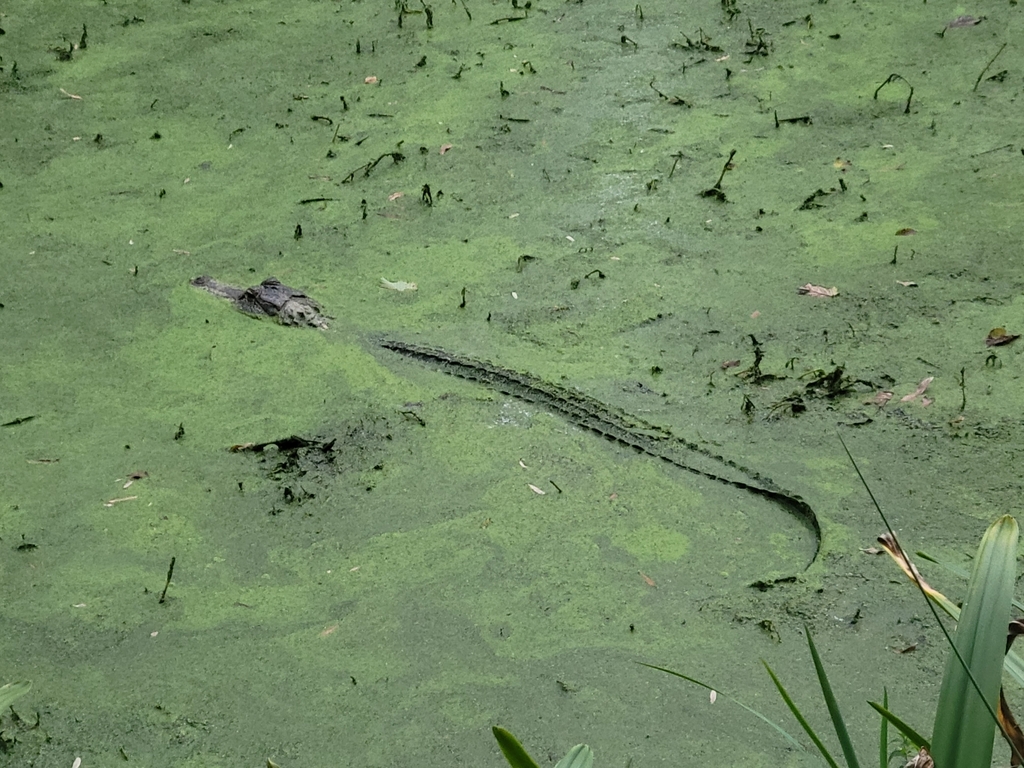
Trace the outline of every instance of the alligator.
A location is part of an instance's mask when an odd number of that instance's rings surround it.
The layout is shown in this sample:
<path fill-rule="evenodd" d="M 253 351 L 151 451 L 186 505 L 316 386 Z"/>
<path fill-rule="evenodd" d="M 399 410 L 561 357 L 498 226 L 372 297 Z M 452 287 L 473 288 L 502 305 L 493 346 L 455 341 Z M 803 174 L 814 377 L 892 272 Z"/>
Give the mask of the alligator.
<path fill-rule="evenodd" d="M 239 311 L 254 317 L 272 317 L 282 324 L 292 326 L 308 326 L 325 330 L 328 326 L 327 317 L 321 313 L 321 305 L 301 291 L 283 284 L 274 277 L 267 278 L 258 285 L 243 289 L 224 283 L 204 275 L 190 281 L 190 285 L 204 290 L 216 296 L 230 300 Z"/>
<path fill-rule="evenodd" d="M 820 551 L 822 532 L 816 513 L 801 497 L 782 488 L 765 476 L 655 425 L 604 404 L 579 392 L 483 361 L 436 348 L 384 338 L 375 340 L 379 347 L 420 361 L 451 375 L 478 382 L 498 391 L 547 407 L 581 428 L 700 476 L 758 495 L 778 505 L 804 523 L 813 535 L 813 551 L 807 568 L 814 564 Z M 268 278 L 258 285 L 243 290 L 220 282 L 206 275 L 192 280 L 191 285 L 232 301 L 238 310 L 255 317 L 270 316 L 285 325 L 308 326 L 327 329 L 327 320 L 318 303 L 300 291 L 282 284 L 275 278 Z M 270 443 L 237 445 L 233 450 L 260 450 Z M 751 586 L 768 589 L 773 583 L 759 582 Z"/>

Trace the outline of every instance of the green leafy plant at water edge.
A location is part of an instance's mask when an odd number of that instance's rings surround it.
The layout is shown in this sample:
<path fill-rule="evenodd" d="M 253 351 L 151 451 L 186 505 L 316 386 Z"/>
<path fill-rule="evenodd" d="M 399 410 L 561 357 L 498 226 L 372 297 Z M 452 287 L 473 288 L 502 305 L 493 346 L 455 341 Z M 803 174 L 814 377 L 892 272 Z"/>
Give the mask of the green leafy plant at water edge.
<path fill-rule="evenodd" d="M 997 726 L 1013 750 L 1012 766 L 1021 765 L 1024 758 L 1024 738 L 1001 694 L 1001 678 L 1005 655 L 1016 636 L 1024 633 L 1024 621 L 1010 621 L 1019 533 L 1017 522 L 1009 515 L 997 519 L 986 531 L 976 557 L 963 608 L 957 611 L 958 623 L 953 638 L 939 622 L 952 647 L 943 677 L 931 741 L 889 710 L 887 692 L 880 703 L 868 702 L 881 716 L 878 757 L 880 768 L 888 767 L 888 725 L 894 726 L 919 752 L 908 764 L 908 768 L 990 768 L 995 730 Z M 861 768 L 858 755 L 809 629 L 806 635 L 820 689 L 847 768 Z M 771 667 L 762 662 L 789 710 L 830 768 L 840 765 Z M 933 601 L 955 610 L 955 606 L 942 595 L 926 585 L 900 548 L 890 528 L 887 547 L 932 605 Z M 511 733 L 495 727 L 494 735 L 512 768 L 538 768 Z M 577 745 L 555 768 L 590 768 L 594 757 L 586 745 Z M 794 737 L 762 714 L 740 702 L 733 701 L 771 726 L 792 745 L 802 748 Z M 713 691 L 714 687 L 671 669 L 644 664 Z"/>
<path fill-rule="evenodd" d="M 492 731 L 504 756 L 512 768 L 539 768 L 537 764 L 530 756 L 515 737 L 508 731 L 499 727 L 493 727 Z M 556 764 L 555 768 L 592 768 L 594 761 L 593 751 L 586 744 L 579 744 L 574 747 Z"/>
<path fill-rule="evenodd" d="M 997 724 L 1014 752 L 1014 765 L 1018 765 L 1022 748 L 1022 735 L 1000 695 L 1000 680 L 1008 643 L 1024 631 L 1022 622 L 1010 622 L 1018 533 L 1017 523 L 1011 516 L 1003 516 L 989 527 L 980 545 L 963 608 L 959 613 L 959 620 L 943 678 L 931 741 L 927 740 L 903 720 L 889 711 L 886 695 L 882 703 L 868 702 L 882 717 L 878 763 L 883 768 L 888 764 L 888 724 L 892 725 L 920 752 L 908 765 L 923 768 L 933 765 L 939 768 L 990 768 L 994 736 Z M 860 762 L 820 657 L 808 630 L 807 638 L 819 685 L 846 765 L 850 768 L 859 768 Z M 839 768 L 839 764 L 770 666 L 763 662 L 783 700 L 830 768 Z M 710 686 L 669 669 L 646 665 L 677 676 L 706 688 Z M 947 598 L 936 592 L 930 598 L 938 602 Z M 918 584 L 924 592 L 926 587 L 913 570 Z M 1002 703 L 1002 715 L 995 714 Z"/>

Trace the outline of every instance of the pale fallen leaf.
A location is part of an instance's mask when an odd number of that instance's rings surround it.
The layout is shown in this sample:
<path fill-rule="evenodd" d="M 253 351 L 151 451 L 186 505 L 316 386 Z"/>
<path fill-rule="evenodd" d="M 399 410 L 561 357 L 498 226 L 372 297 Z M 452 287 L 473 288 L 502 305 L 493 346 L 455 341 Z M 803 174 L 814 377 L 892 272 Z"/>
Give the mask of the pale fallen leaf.
<path fill-rule="evenodd" d="M 651 587 L 656 587 L 655 581 L 641 571 L 637 571 L 641 576 L 647 585 Z"/>
<path fill-rule="evenodd" d="M 150 637 L 152 637 L 154 638 L 158 636 L 159 632 L 160 631 L 154 631 L 150 633 Z"/>
<path fill-rule="evenodd" d="M 833 167 L 840 170 L 844 171 L 852 167 L 851 161 L 840 158 L 842 157 L 837 157 L 833 163 Z"/>
<path fill-rule="evenodd" d="M 78 95 L 67 92 L 64 88 L 59 88 L 60 92 L 66 97 L 75 100 L 82 100 L 82 96 Z"/>
<path fill-rule="evenodd" d="M 448 143 L 441 145 L 439 154 L 444 155 L 453 148 L 453 144 Z"/>
<path fill-rule="evenodd" d="M 379 79 L 375 76 L 369 76 L 364 79 L 364 83 L 367 84 L 377 84 Z"/>
<path fill-rule="evenodd" d="M 73 762 L 72 768 L 80 768 L 80 767 L 82 763 L 82 758 L 77 756 Z"/>
<path fill-rule="evenodd" d="M 191 252 L 186 250 L 178 249 L 172 249 L 172 252 L 177 255 L 191 255 Z"/>
<path fill-rule="evenodd" d="M 528 469 L 527 465 L 526 465 L 522 459 L 520 459 L 518 463 L 519 463 L 520 467 L 524 469 Z"/>
<path fill-rule="evenodd" d="M 519 298 L 517 292 L 513 291 L 511 294 L 511 295 L 513 299 L 517 299 Z"/>
<path fill-rule="evenodd" d="M 975 26 L 981 23 L 986 17 L 976 18 L 970 15 L 961 15 L 949 22 L 948 22 L 946 26 L 951 29 Z"/>
<path fill-rule="evenodd" d="M 709 696 L 710 703 L 713 704 L 716 702 L 717 698 L 717 691 L 713 690 L 711 690 Z"/>
<path fill-rule="evenodd" d="M 876 555 L 884 553 L 885 550 L 877 547 L 873 547 L 861 548 L 860 550 L 863 554 Z"/>
<path fill-rule="evenodd" d="M 924 407 L 930 406 L 935 400 L 926 396 L 922 397 L 921 404 Z"/>
<path fill-rule="evenodd" d="M 339 625 L 336 623 L 326 628 L 319 633 L 319 637 L 323 638 L 328 636 L 332 634 L 337 630 Z"/>
<path fill-rule="evenodd" d="M 913 281 L 905 281 L 897 280 L 896 283 L 904 287 L 918 287 L 917 283 Z"/>
<path fill-rule="evenodd" d="M 535 494 L 540 495 L 546 495 L 546 492 L 535 485 L 529 483 L 528 486 Z"/>
<path fill-rule="evenodd" d="M 127 497 L 123 497 L 119 498 L 111 499 L 104 503 L 104 507 L 111 507 L 116 504 L 119 503 L 132 500 L 136 500 L 139 496 L 131 496 Z"/>
<path fill-rule="evenodd" d="M 35 464 L 48 464 L 57 463 L 61 460 L 57 459 L 40 458 L 36 459 L 28 459 L 26 463 Z"/>
<path fill-rule="evenodd" d="M 728 360 L 721 363 L 720 368 L 723 370 L 738 366 L 740 363 L 740 359 L 735 359 L 731 360 Z"/>
<path fill-rule="evenodd" d="M 356 566 L 352 568 L 351 568 L 349 572 L 358 572 L 361 566 Z"/>
<path fill-rule="evenodd" d="M 901 398 L 901 402 L 908 402 L 912 401 L 925 392 L 933 381 L 934 377 L 929 376 L 921 381 L 915 391 Z"/>
<path fill-rule="evenodd" d="M 390 281 L 384 278 L 380 278 L 380 286 L 387 289 L 402 292 L 419 290 L 416 283 L 401 281 Z"/>
<path fill-rule="evenodd" d="M 753 319 L 757 319 L 760 315 L 761 314 L 759 310 L 755 310 L 755 311 L 751 313 L 750 317 Z"/>
<path fill-rule="evenodd" d="M 834 297 L 838 295 L 838 290 L 836 287 L 828 288 L 821 286 L 813 285 L 809 283 L 801 286 L 797 289 L 798 294 L 803 295 L 808 295 L 820 297 Z"/>
<path fill-rule="evenodd" d="M 864 401 L 864 404 L 882 407 L 890 401 L 894 394 L 892 391 L 878 391 L 870 398 Z"/>
<path fill-rule="evenodd" d="M 80 603 L 78 604 L 74 604 L 73 607 L 76 608 L 82 608 L 86 607 L 86 603 Z"/>
<path fill-rule="evenodd" d="M 404 196 L 404 192 L 398 191 L 388 196 L 388 201 L 391 202 L 400 198 Z"/>

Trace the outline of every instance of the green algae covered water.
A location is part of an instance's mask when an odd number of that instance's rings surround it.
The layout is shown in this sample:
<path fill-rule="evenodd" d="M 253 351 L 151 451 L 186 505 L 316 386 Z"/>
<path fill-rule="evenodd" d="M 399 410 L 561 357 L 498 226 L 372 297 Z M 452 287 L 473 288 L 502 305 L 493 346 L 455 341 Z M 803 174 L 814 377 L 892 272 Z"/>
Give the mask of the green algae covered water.
<path fill-rule="evenodd" d="M 881 528 L 835 437 L 841 430 L 908 547 L 962 561 L 996 513 L 1018 512 L 1022 392 L 1017 344 L 986 345 L 991 330 L 1024 333 L 1020 269 L 1022 189 L 1020 10 L 1012 3 L 758 2 L 263 2 L 12 2 L 0 10 L 0 467 L 0 682 L 32 680 L 33 690 L 0 718 L 0 766 L 173 766 L 502 765 L 489 727 L 511 728 L 544 765 L 586 740 L 602 765 L 808 765 L 812 760 L 739 711 L 634 662 L 667 665 L 710 682 L 790 725 L 757 660 L 765 657 L 812 711 L 818 703 L 801 628 L 812 627 L 863 748 L 873 749 L 877 723 L 864 702 L 887 686 L 894 709 L 927 730 L 946 652 L 922 605 L 891 563 L 865 552 Z M 601 439 L 556 412 L 379 349 L 384 336 L 442 348 L 586 393 L 775 480 L 808 500 L 822 524 L 821 555 L 804 571 L 817 544 L 809 529 L 777 506 Z M 244 287 L 271 275 L 314 296 L 333 318 L 326 332 L 252 320 L 187 283 L 201 273 Z M 228 450 L 294 436 L 309 443 L 300 449 Z M 957 597 L 957 579 L 929 571 L 934 584 Z"/>

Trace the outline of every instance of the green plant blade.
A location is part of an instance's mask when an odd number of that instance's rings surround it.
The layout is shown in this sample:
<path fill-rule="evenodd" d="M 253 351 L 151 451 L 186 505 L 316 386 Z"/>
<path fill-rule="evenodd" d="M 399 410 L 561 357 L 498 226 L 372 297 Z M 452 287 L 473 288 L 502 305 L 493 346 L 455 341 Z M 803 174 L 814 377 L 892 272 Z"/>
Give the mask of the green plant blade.
<path fill-rule="evenodd" d="M 757 710 L 703 682 L 673 670 L 666 668 L 641 662 L 637 662 L 642 665 L 683 679 L 709 691 L 715 691 L 721 697 L 740 707 L 756 717 L 772 728 L 793 747 L 802 751 L 807 752 L 806 748 L 782 727 Z"/>
<path fill-rule="evenodd" d="M 887 768 L 888 762 L 888 727 L 889 721 L 884 716 L 881 718 L 880 733 L 880 746 L 879 748 L 880 768 Z M 883 687 L 883 706 L 887 711 L 888 707 L 888 700 L 887 689 Z"/>
<path fill-rule="evenodd" d="M 930 750 L 930 743 L 915 730 L 901 719 L 890 711 L 884 706 L 877 703 L 868 701 L 868 704 L 878 712 L 883 718 L 883 722 L 886 721 L 893 724 L 900 732 L 906 738 L 918 749 L 925 748 Z M 883 766 L 887 761 L 887 755 L 883 755 Z"/>
<path fill-rule="evenodd" d="M 574 747 L 556 764 L 555 768 L 592 768 L 594 761 L 594 756 L 592 750 L 586 744 L 579 744 Z"/>
<path fill-rule="evenodd" d="M 0 710 L 5 710 L 19 698 L 28 692 L 31 688 L 31 682 L 17 682 L 6 684 L 0 687 Z"/>
<path fill-rule="evenodd" d="M 996 723 L 993 714 L 997 706 L 1016 570 L 1018 527 L 1014 519 L 1006 514 L 990 526 L 981 542 L 954 639 L 960 659 L 953 653 L 948 658 L 941 688 L 933 731 L 932 756 L 937 766 L 952 768 L 990 767 Z M 971 680 L 972 674 L 981 695 Z"/>
<path fill-rule="evenodd" d="M 540 768 L 537 764 L 528 754 L 517 739 L 509 731 L 494 725 L 492 732 L 504 756 L 512 768 Z"/>
<path fill-rule="evenodd" d="M 849 768 L 859 768 L 859 763 L 843 717 L 817 650 L 815 646 L 809 628 L 805 627 L 805 632 L 820 686 L 835 731 L 840 743 L 846 761 Z"/>
<path fill-rule="evenodd" d="M 1024 687 L 1024 662 L 1018 654 L 1011 650 L 1004 657 L 1004 668 L 1018 684 Z M 936 590 L 927 592 L 929 598 L 955 620 L 959 621 L 961 609 Z M 940 560 L 918 550 L 917 556 L 937 564 L 966 579 L 970 577 L 965 570 Z M 1014 599 L 1012 604 L 1024 611 L 1024 604 Z"/>
<path fill-rule="evenodd" d="M 763 659 L 762 662 L 781 696 L 798 722 L 810 738 L 831 768 L 839 768 L 838 764 L 829 752 L 821 740 L 800 711 L 778 678 L 768 664 Z"/>

